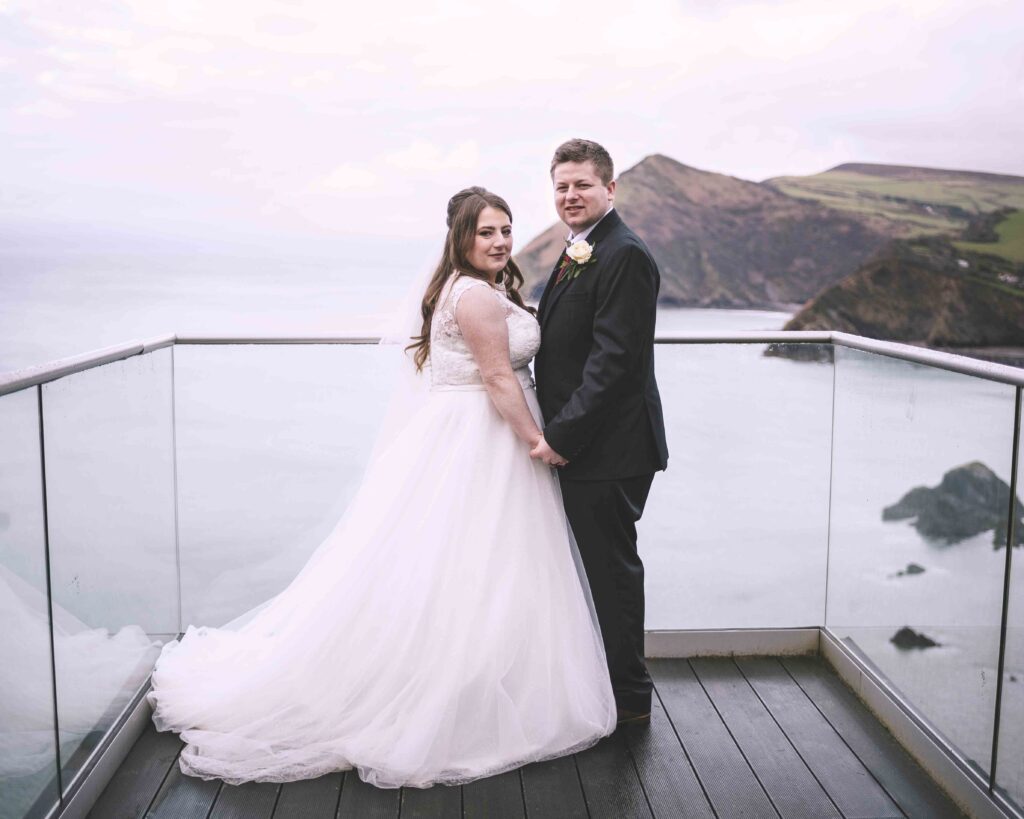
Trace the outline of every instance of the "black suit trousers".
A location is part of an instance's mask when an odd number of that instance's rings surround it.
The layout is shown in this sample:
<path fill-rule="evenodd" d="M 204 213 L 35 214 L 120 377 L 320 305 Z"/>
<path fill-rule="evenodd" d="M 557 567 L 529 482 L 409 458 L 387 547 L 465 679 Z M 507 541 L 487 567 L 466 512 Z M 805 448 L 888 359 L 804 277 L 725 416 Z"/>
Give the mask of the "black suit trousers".
<path fill-rule="evenodd" d="M 605 648 L 613 690 L 618 708 L 643 713 L 650 711 L 653 685 L 644 660 L 644 566 L 638 554 L 636 524 L 642 515 L 654 473 L 625 479 L 592 481 L 560 479 L 565 511 L 577 542 L 594 600 Z"/>

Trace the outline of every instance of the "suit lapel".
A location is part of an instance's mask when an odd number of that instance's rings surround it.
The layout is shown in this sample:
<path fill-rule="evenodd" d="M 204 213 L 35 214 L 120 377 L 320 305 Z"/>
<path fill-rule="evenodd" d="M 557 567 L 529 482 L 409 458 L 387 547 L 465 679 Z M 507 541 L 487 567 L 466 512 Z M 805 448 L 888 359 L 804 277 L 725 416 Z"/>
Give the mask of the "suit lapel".
<path fill-rule="evenodd" d="M 556 304 L 561 297 L 574 283 L 576 279 L 565 280 L 557 285 L 554 282 L 557 277 L 558 269 L 559 265 L 556 266 L 549 281 L 549 285 L 545 295 L 549 296 L 541 317 L 541 328 L 542 332 L 550 317 Z"/>
<path fill-rule="evenodd" d="M 559 256 L 553 268 L 538 305 L 538 315 L 543 323 L 549 303 L 552 297 L 555 286 L 555 282 L 564 252 Z"/>
<path fill-rule="evenodd" d="M 554 282 L 558 272 L 559 262 L 556 263 L 542 297 L 539 307 L 542 332 L 548 322 L 556 304 L 561 297 L 575 282 L 581 276 L 591 273 L 601 265 L 601 254 L 600 249 L 597 245 L 610 231 L 622 221 L 617 212 L 613 209 L 603 217 L 587 237 L 587 241 L 595 247 L 595 252 L 598 257 L 594 263 L 594 267 L 581 271 L 580 275 L 556 286 Z"/>

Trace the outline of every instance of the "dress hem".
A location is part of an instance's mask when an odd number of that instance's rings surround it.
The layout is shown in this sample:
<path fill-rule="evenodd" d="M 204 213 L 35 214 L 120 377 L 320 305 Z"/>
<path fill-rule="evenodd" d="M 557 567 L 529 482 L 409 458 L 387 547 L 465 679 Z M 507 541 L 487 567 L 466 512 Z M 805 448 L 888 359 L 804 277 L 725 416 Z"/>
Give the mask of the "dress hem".
<path fill-rule="evenodd" d="M 436 785 L 461 786 L 477 780 L 494 776 L 532 764 L 566 756 L 586 750 L 614 732 L 614 726 L 611 731 L 604 732 L 554 752 L 538 755 L 531 755 L 471 773 L 452 770 L 441 773 L 425 781 L 409 781 L 398 783 L 388 783 L 377 780 L 372 774 L 368 776 L 363 772 L 372 772 L 377 769 L 361 767 L 357 764 L 304 768 L 300 770 L 271 772 L 264 775 L 248 778 L 231 777 L 204 771 L 186 758 L 185 754 L 196 746 L 186 745 L 179 757 L 179 766 L 182 774 L 205 780 L 219 780 L 234 787 L 250 782 L 283 783 L 317 778 L 327 774 L 354 770 L 363 782 L 382 789 L 396 789 L 404 787 L 429 788 Z"/>

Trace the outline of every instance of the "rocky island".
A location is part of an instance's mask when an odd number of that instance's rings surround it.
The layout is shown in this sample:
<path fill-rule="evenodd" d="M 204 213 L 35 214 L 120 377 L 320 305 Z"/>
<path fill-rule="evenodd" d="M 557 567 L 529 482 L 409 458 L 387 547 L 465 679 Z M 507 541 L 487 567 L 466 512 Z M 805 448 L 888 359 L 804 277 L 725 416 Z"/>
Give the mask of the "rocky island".
<path fill-rule="evenodd" d="M 889 640 L 899 649 L 904 650 L 929 648 L 940 646 L 941 644 L 922 633 L 914 630 L 907 626 L 903 626 Z"/>
<path fill-rule="evenodd" d="M 975 461 L 952 469 L 945 473 L 939 485 L 934 487 L 919 486 L 909 490 L 898 502 L 882 509 L 883 521 L 896 521 L 914 518 L 914 527 L 924 537 L 948 545 L 954 544 L 989 530 L 993 531 L 993 549 L 1000 549 L 1006 545 L 1010 486 L 983 463 Z M 1024 507 L 1019 498 L 1014 498 L 1014 547 L 1024 546 Z"/>

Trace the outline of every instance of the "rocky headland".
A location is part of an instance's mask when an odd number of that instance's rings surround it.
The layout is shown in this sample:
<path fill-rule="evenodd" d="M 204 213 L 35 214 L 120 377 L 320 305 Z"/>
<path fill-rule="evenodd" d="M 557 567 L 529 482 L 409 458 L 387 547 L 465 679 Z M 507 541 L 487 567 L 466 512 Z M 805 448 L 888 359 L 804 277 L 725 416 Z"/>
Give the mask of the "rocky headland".
<path fill-rule="evenodd" d="M 777 309 L 792 311 L 828 285 L 857 269 L 880 245 L 899 233 L 886 220 L 843 212 L 789 196 L 770 186 L 693 168 L 662 155 L 651 155 L 619 176 L 615 206 L 625 220 L 647 244 L 658 263 L 662 278 L 659 304 L 671 306 Z M 537 300 L 564 246 L 565 226 L 557 222 L 530 242 L 515 258 L 525 275 L 528 296 Z"/>
<path fill-rule="evenodd" d="M 779 177 L 758 183 L 695 168 L 656 153 L 619 175 L 615 207 L 652 250 L 662 274 L 661 306 L 769 309 L 795 313 L 784 329 L 834 330 L 931 347 L 1024 366 L 1024 176 L 850 162 L 807 177 Z M 516 258 L 525 275 L 527 297 L 537 300 L 563 248 L 565 228 L 558 222 L 533 239 Z M 797 358 L 831 358 L 831 348 L 787 345 L 769 348 L 766 354 Z"/>
<path fill-rule="evenodd" d="M 989 352 L 988 358 L 1010 364 L 1024 365 L 1024 266 L 997 256 L 962 250 L 945 237 L 890 241 L 856 271 L 825 289 L 812 299 L 783 326 L 787 330 L 834 330 L 969 354 Z"/>

